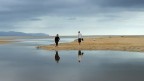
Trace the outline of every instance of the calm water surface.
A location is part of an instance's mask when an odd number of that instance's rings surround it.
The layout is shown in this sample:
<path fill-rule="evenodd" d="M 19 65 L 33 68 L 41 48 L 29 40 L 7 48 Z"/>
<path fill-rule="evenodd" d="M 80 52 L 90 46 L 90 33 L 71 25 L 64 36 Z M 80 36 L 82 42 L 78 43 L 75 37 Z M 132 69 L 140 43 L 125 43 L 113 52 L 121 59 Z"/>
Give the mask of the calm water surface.
<path fill-rule="evenodd" d="M 93 51 L 82 50 L 62 51 L 50 51 L 38 49 L 35 48 L 36 45 L 41 45 L 54 43 L 52 39 L 45 39 L 39 40 L 35 39 L 29 40 L 23 40 L 22 42 L 4 45 L 0 45 L 0 81 L 144 81 L 143 74 L 144 76 L 144 53 L 136 52 L 113 51 L 99 51 L 101 50 Z M 74 40 L 72 39 L 65 39 L 60 42 L 68 42 Z"/>

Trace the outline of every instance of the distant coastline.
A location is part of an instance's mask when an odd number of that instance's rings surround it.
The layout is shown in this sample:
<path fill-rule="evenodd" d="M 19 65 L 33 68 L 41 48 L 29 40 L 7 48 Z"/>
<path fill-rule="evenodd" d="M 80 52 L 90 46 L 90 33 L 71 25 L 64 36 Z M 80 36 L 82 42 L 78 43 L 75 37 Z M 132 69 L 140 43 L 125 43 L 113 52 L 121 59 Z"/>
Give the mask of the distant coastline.
<path fill-rule="evenodd" d="M 50 36 L 48 34 L 42 33 L 26 33 L 22 32 L 10 31 L 6 32 L 2 31 L 0 31 L 0 36 Z"/>

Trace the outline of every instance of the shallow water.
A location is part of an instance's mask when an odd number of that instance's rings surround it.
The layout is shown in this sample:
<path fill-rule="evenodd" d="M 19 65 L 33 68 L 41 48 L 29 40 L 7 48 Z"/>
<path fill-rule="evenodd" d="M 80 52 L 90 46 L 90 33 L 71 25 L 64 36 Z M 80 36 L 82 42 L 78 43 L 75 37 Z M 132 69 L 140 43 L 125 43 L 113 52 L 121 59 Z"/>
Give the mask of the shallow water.
<path fill-rule="evenodd" d="M 25 41 L 17 43 L 10 44 L 4 45 L 0 45 L 0 81 L 143 81 L 144 69 L 144 53 L 136 52 L 113 51 L 99 51 L 101 50 L 93 51 L 84 50 L 78 51 L 80 50 L 62 51 L 50 51 L 38 49 L 35 48 L 35 42 L 39 40 L 33 40 L 33 42 L 26 42 L 30 40 L 25 40 Z M 39 44 L 43 44 L 47 43 L 47 42 L 40 40 Z M 66 39 L 66 40 L 62 42 L 67 42 L 72 39 Z"/>

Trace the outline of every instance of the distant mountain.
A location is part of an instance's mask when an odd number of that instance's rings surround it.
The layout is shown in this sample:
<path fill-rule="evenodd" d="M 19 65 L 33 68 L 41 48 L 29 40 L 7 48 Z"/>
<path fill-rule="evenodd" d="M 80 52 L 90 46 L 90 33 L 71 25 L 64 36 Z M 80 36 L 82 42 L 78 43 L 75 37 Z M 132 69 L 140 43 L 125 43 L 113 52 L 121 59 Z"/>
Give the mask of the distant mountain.
<path fill-rule="evenodd" d="M 40 33 L 30 33 L 18 32 L 13 31 L 5 32 L 0 31 L 0 36 L 50 36 L 48 34 Z"/>

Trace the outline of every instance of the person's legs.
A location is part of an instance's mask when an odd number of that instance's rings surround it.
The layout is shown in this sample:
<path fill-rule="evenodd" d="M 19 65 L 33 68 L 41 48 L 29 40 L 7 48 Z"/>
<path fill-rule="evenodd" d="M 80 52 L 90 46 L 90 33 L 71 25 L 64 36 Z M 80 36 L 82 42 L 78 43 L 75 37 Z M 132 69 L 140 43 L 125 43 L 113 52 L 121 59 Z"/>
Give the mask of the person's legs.
<path fill-rule="evenodd" d="M 57 47 L 58 45 L 58 41 L 55 41 L 56 45 Z"/>
<path fill-rule="evenodd" d="M 57 41 L 57 45 L 58 47 L 58 43 Z"/>
<path fill-rule="evenodd" d="M 79 38 L 78 40 L 79 46 L 81 42 L 81 38 Z"/>

